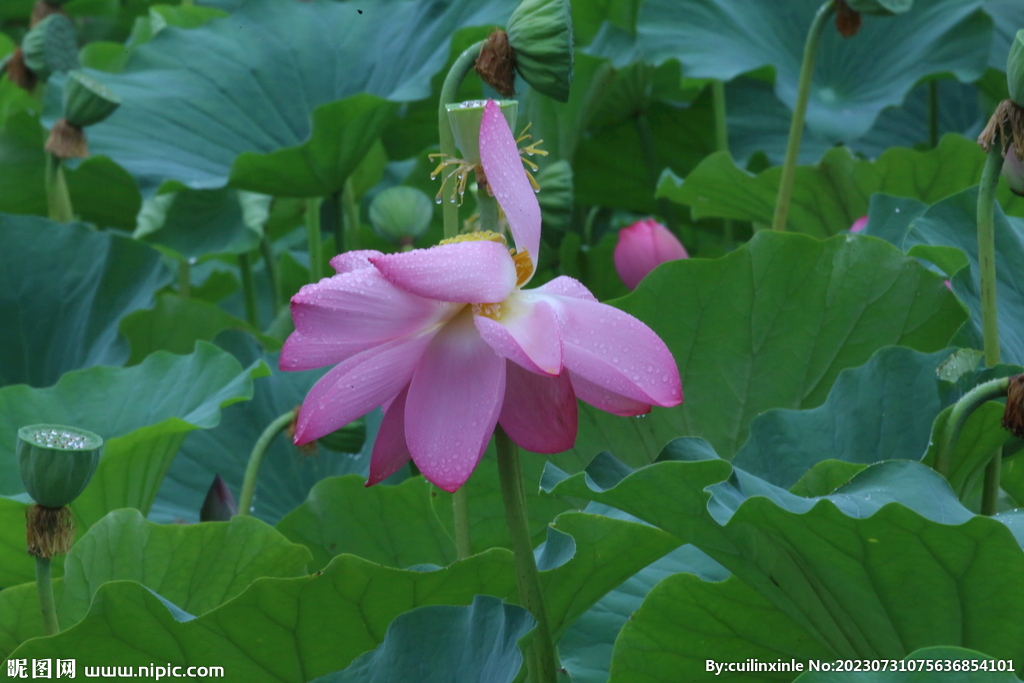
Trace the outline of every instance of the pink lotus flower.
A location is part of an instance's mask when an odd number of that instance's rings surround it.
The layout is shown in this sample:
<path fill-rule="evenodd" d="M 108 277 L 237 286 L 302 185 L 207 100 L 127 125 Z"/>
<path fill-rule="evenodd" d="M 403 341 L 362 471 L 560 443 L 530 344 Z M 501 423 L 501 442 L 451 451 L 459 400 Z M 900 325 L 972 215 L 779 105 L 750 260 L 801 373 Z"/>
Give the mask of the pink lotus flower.
<path fill-rule="evenodd" d="M 394 254 L 364 251 L 341 254 L 331 261 L 338 275 L 304 287 L 291 302 L 296 331 L 286 341 L 280 363 L 283 370 L 300 370 L 336 364 L 310 391 L 299 413 L 295 442 L 300 445 L 331 432 L 383 404 L 385 413 L 372 455 L 368 485 L 384 480 L 411 458 L 426 478 L 448 492 L 458 489 L 472 474 L 498 422 L 516 443 L 534 452 L 553 453 L 573 447 L 577 426 L 577 397 L 606 411 L 625 416 L 647 413 L 652 405 L 673 406 L 683 401 L 680 378 L 670 351 L 651 329 L 626 313 L 600 303 L 577 281 L 563 276 L 533 290 L 520 289 L 531 279 L 540 239 L 541 210 L 521 164 L 513 135 L 495 103 L 488 101 L 480 130 L 480 153 L 487 180 L 506 215 L 518 249 L 514 256 L 495 233 L 471 233 L 430 248 Z"/>
<path fill-rule="evenodd" d="M 666 227 L 652 219 L 646 219 L 637 222 L 624 229 L 620 230 L 617 244 L 614 253 L 614 263 L 619 276 L 629 289 L 633 290 L 647 274 L 660 264 L 668 261 L 688 258 L 688 254 L 682 244 Z"/>
<path fill-rule="evenodd" d="M 862 231 L 866 226 L 868 222 L 868 216 L 862 216 L 853 223 L 849 229 L 851 233 L 858 233 Z"/>

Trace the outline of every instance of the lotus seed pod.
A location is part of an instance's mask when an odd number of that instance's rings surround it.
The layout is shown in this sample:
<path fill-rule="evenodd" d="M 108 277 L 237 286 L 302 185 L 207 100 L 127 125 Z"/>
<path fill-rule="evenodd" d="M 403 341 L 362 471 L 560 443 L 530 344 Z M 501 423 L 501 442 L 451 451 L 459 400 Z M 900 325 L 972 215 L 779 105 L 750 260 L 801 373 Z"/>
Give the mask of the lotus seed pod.
<path fill-rule="evenodd" d="M 331 450 L 341 453 L 358 453 L 364 445 L 366 437 L 365 421 L 361 418 L 337 430 L 317 439 L 317 443 Z M 426 204 L 432 213 L 433 207 L 429 197 L 417 190 L 413 190 L 426 199 Z M 414 189 L 412 188 L 390 188 L 394 189 Z"/>
<path fill-rule="evenodd" d="M 479 133 L 486 100 L 474 100 L 446 105 L 449 119 L 455 141 L 465 160 L 472 164 L 480 165 L 479 142 Z M 511 100 L 497 101 L 510 128 L 514 131 L 518 113 L 518 102 Z"/>
<path fill-rule="evenodd" d="M 1010 49 L 1007 62 L 1007 81 L 1010 98 L 1019 106 L 1024 107 L 1024 29 L 1017 32 Z"/>
<path fill-rule="evenodd" d="M 567 160 L 560 160 L 549 164 L 537 174 L 536 179 L 541 190 L 537 197 L 541 207 L 544 225 L 553 230 L 564 230 L 571 218 L 573 203 L 573 174 L 571 166 Z"/>
<path fill-rule="evenodd" d="M 913 0 L 846 0 L 851 9 L 858 12 L 875 15 L 893 15 L 905 13 L 911 9 L 913 5 Z"/>
<path fill-rule="evenodd" d="M 433 216 L 433 203 L 426 194 L 415 188 L 404 186 L 396 186 L 380 192 L 372 201 L 369 208 L 369 217 L 374 230 L 381 236 L 396 244 L 407 245 L 425 233 L 429 226 Z M 358 447 L 351 451 L 320 441 L 329 448 L 343 452 L 354 452 L 358 451 L 365 436 L 365 427 Z M 345 445 L 350 446 L 351 439 L 346 438 Z M 348 429 L 349 425 L 341 430 Z"/>
<path fill-rule="evenodd" d="M 70 71 L 64 89 L 64 118 L 71 124 L 81 128 L 96 124 L 110 116 L 120 105 L 120 98 L 99 81 L 79 70 Z"/>
<path fill-rule="evenodd" d="M 1002 169 L 1002 174 L 1012 192 L 1017 195 L 1024 196 L 1024 163 L 1017 154 L 1013 144 L 1007 150 Z"/>
<path fill-rule="evenodd" d="M 78 68 L 78 47 L 73 26 L 68 18 L 61 14 L 51 14 L 41 21 L 25 35 L 22 44 L 25 65 L 32 71 L 39 80 L 47 80 L 52 73 L 69 71 Z"/>
<path fill-rule="evenodd" d="M 41 424 L 22 427 L 18 432 L 17 451 L 20 473 L 26 490 L 35 502 L 46 508 L 58 508 L 68 505 L 86 488 L 97 466 L 103 442 L 101 437 L 85 430 L 58 425 Z"/>
<path fill-rule="evenodd" d="M 573 33 L 569 0 L 523 0 L 510 16 L 507 26 L 508 41 L 514 51 L 516 69 L 527 83 L 541 93 L 561 102 L 568 100 L 573 68 Z"/>

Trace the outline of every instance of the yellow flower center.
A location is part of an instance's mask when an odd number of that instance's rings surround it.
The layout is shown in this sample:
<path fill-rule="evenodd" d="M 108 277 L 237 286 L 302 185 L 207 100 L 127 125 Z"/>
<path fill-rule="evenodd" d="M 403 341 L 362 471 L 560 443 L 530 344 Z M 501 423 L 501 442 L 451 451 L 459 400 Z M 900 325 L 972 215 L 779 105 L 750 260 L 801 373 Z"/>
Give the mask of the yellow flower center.
<path fill-rule="evenodd" d="M 505 237 L 498 233 L 491 231 L 475 231 L 457 235 L 457 236 L 441 240 L 441 245 L 475 241 L 491 241 L 503 244 L 507 244 Z"/>

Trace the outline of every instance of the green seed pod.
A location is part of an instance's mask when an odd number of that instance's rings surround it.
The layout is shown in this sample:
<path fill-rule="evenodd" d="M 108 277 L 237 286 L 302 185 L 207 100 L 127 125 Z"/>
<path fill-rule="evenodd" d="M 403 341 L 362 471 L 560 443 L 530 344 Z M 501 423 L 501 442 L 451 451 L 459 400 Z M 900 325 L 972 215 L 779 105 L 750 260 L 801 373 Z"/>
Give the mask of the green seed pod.
<path fill-rule="evenodd" d="M 479 145 L 479 133 L 486 100 L 474 100 L 458 103 L 446 104 L 449 120 L 455 141 L 465 160 L 472 164 L 480 164 Z M 513 100 L 501 100 L 497 102 L 510 127 L 514 132 L 518 113 L 518 102 Z"/>
<path fill-rule="evenodd" d="M 27 492 L 40 505 L 47 508 L 60 508 L 72 502 L 87 486 L 97 466 L 103 442 L 101 437 L 85 430 L 58 425 L 40 424 L 22 427 L 18 432 L 17 452 L 20 473 Z"/>
<path fill-rule="evenodd" d="M 567 102 L 573 69 L 573 33 L 569 0 L 523 0 L 510 17 L 506 28 L 509 42 L 515 53 L 515 65 L 518 72 L 534 89 L 558 101 Z"/>
<path fill-rule="evenodd" d="M 429 197 L 418 189 L 405 186 L 396 186 L 380 192 L 372 201 L 369 208 L 369 217 L 374 230 L 381 236 L 397 244 L 403 245 L 410 244 L 426 232 L 433 216 L 433 206 Z"/>
<path fill-rule="evenodd" d="M 70 71 L 65 85 L 63 102 L 64 110 L 64 118 L 70 123 L 80 128 L 96 124 L 110 116 L 120 106 L 120 98 L 99 81 L 79 70 Z"/>
<path fill-rule="evenodd" d="M 1024 29 L 1017 32 L 1010 48 L 1007 63 L 1007 81 L 1010 97 L 1019 107 L 1024 107 Z"/>
<path fill-rule="evenodd" d="M 78 68 L 78 47 L 73 25 L 67 17 L 61 14 L 51 14 L 37 24 L 25 36 L 22 43 L 24 63 L 39 80 L 47 80 L 52 73 L 69 71 Z"/>
<path fill-rule="evenodd" d="M 573 203 L 573 174 L 571 165 L 565 160 L 560 160 L 546 166 L 537 174 L 536 179 L 541 189 L 538 199 L 541 208 L 544 225 L 551 229 L 560 231 L 564 229 L 571 218 Z"/>
<path fill-rule="evenodd" d="M 874 15 L 893 15 L 905 13 L 911 9 L 913 5 L 913 0 L 845 0 L 852 10 L 857 12 Z"/>
<path fill-rule="evenodd" d="M 360 418 L 337 430 L 318 439 L 317 443 L 331 450 L 342 453 L 358 453 L 364 445 L 366 437 L 366 431 L 364 419 Z M 430 199 L 423 195 L 426 200 L 430 207 Z"/>

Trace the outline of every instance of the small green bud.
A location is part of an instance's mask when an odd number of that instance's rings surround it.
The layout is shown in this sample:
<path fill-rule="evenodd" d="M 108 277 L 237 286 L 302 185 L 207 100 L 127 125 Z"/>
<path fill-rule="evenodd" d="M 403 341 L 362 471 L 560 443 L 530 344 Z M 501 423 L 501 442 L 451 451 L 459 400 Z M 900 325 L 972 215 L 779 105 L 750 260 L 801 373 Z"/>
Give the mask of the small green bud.
<path fill-rule="evenodd" d="M 542 191 L 537 196 L 541 209 L 544 224 L 554 230 L 564 230 L 571 218 L 573 203 L 573 174 L 571 165 L 565 160 L 559 160 L 546 166 L 537 174 L 536 179 Z"/>
<path fill-rule="evenodd" d="M 433 207 L 430 198 L 420 190 L 406 186 L 397 186 L 384 190 L 375 196 L 369 207 L 369 218 L 374 229 L 381 237 L 400 245 L 412 244 L 414 240 L 424 234 L 428 228 L 433 216 Z"/>
<path fill-rule="evenodd" d="M 446 104 L 449 120 L 455 141 L 465 160 L 472 164 L 480 165 L 479 144 L 479 133 L 486 100 L 474 100 L 458 103 Z M 511 129 L 515 130 L 518 112 L 518 102 L 511 100 L 502 100 L 497 102 Z"/>
<path fill-rule="evenodd" d="M 22 43 L 24 63 L 39 80 L 46 80 L 52 73 L 69 71 L 78 67 L 78 47 L 73 25 L 67 17 L 61 14 L 51 14 L 37 24 L 25 36 Z"/>
<path fill-rule="evenodd" d="M 366 439 L 366 431 L 364 418 L 360 418 L 337 430 L 318 439 L 317 443 L 331 450 L 342 453 L 357 453 L 361 451 Z M 429 208 L 430 200 L 422 192 L 416 191 L 425 198 Z M 395 189 L 413 189 L 411 188 L 391 188 Z"/>
<path fill-rule="evenodd" d="M 1010 98 L 1019 106 L 1024 107 L 1024 29 L 1017 32 L 1009 51 L 1007 63 L 1007 81 Z"/>
<path fill-rule="evenodd" d="M 64 118 L 71 124 L 80 128 L 96 124 L 110 116 L 120 105 L 120 98 L 99 81 L 79 70 L 70 71 L 64 89 Z"/>
<path fill-rule="evenodd" d="M 17 452 L 20 472 L 26 490 L 35 502 L 46 508 L 59 508 L 70 504 L 87 486 L 97 466 L 103 441 L 98 435 L 78 428 L 55 425 L 41 424 L 22 427 L 18 432 Z"/>
<path fill-rule="evenodd" d="M 893 15 L 905 13 L 912 8 L 914 0 L 846 0 L 851 9 L 857 12 L 874 15 Z"/>
<path fill-rule="evenodd" d="M 523 0 L 510 17 L 506 28 L 509 43 L 515 53 L 515 67 L 522 77 L 535 89 L 541 93 L 561 102 L 568 100 L 573 68 L 573 33 L 569 0 Z"/>

